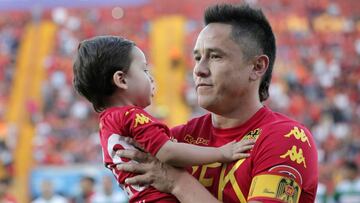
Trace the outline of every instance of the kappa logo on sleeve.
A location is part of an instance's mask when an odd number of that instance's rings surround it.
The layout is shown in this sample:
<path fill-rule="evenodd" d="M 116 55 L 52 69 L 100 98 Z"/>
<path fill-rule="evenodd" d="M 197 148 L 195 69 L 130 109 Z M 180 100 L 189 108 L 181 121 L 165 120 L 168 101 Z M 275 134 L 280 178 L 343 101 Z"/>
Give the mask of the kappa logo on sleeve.
<path fill-rule="evenodd" d="M 303 155 L 303 151 L 300 147 L 298 151 L 297 149 L 297 146 L 293 145 L 291 149 L 289 150 L 284 154 L 279 157 L 284 159 L 288 157 L 289 157 L 291 161 L 296 162 L 298 164 L 303 164 L 303 165 L 306 169 L 306 164 L 305 157 Z"/>
<path fill-rule="evenodd" d="M 135 122 L 134 127 L 135 129 L 138 125 L 142 125 L 152 122 L 152 120 L 143 114 L 141 112 L 140 114 L 136 114 L 135 117 Z"/>
<path fill-rule="evenodd" d="M 311 147 L 309 140 L 303 129 L 299 129 L 298 127 L 294 126 L 294 127 L 288 134 L 284 135 L 284 137 L 289 138 L 292 136 L 293 136 L 298 140 L 299 140 L 304 143 L 304 142 L 308 142 L 306 143 Z"/>

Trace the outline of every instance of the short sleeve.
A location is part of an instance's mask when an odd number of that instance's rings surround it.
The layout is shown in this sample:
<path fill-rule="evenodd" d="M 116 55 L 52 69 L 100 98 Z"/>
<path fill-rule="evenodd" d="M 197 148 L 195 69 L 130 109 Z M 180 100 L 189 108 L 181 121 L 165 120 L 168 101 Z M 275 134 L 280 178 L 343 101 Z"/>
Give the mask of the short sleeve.
<path fill-rule="evenodd" d="M 171 131 L 171 135 L 173 139 L 178 140 L 183 140 L 181 139 L 185 136 L 186 132 L 186 125 L 181 125 L 174 127 L 170 129 Z"/>
<path fill-rule="evenodd" d="M 248 196 L 248 200 L 255 200 L 269 202 L 290 202 L 295 203 L 299 202 L 303 188 L 308 188 L 315 187 L 314 191 L 316 191 L 317 177 L 317 153 L 315 144 L 309 131 L 304 127 L 298 124 L 287 123 L 268 129 L 264 129 L 261 139 L 256 144 L 254 148 L 252 177 L 253 177 Z"/>
<path fill-rule="evenodd" d="M 135 108 L 131 108 L 124 113 L 122 122 L 126 130 L 128 135 L 131 137 L 138 143 L 148 152 L 155 156 L 158 151 L 166 142 L 170 140 L 170 132 L 167 126 L 163 124 L 150 115 L 142 109 L 133 107 Z"/>

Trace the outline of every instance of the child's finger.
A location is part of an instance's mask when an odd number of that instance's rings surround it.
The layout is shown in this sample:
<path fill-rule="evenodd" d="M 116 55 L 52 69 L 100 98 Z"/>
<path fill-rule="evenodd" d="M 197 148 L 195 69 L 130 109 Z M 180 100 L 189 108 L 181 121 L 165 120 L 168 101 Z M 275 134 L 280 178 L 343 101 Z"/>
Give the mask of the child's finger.
<path fill-rule="evenodd" d="M 238 153 L 233 155 L 234 160 L 242 159 L 245 158 L 250 157 L 250 153 Z"/>
<path fill-rule="evenodd" d="M 250 145 L 254 145 L 256 143 L 253 141 L 248 141 L 244 142 L 238 142 L 234 144 L 236 148 L 237 147 L 246 146 Z"/>
<path fill-rule="evenodd" d="M 237 143 L 241 143 L 246 145 L 249 144 L 253 144 L 257 141 L 254 139 L 251 139 L 247 140 L 242 140 Z"/>
<path fill-rule="evenodd" d="M 237 147 L 234 151 L 235 153 L 244 152 L 253 148 L 255 146 L 253 145 L 245 145 L 247 146 L 243 146 Z"/>

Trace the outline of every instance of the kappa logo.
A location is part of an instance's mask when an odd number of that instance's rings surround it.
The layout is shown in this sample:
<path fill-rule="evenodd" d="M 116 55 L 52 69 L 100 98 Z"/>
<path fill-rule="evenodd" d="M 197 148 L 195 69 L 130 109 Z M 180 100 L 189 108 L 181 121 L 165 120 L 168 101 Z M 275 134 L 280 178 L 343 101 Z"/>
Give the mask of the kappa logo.
<path fill-rule="evenodd" d="M 142 113 L 140 114 L 136 114 L 135 117 L 135 123 L 134 128 L 135 128 L 139 125 L 143 125 L 148 123 L 151 122 L 152 122 L 152 120 L 143 114 Z"/>
<path fill-rule="evenodd" d="M 307 142 L 310 147 L 311 147 L 309 140 L 303 129 L 299 129 L 299 128 L 295 126 L 288 134 L 287 134 L 283 136 L 289 138 L 292 134 L 297 140 L 301 140 L 301 142 Z"/>
<path fill-rule="evenodd" d="M 205 139 L 201 137 L 197 137 L 196 139 L 190 135 L 188 134 L 186 134 L 184 138 L 184 142 L 185 141 L 190 144 L 200 144 L 207 145 L 209 144 L 209 140 L 207 139 Z"/>
<path fill-rule="evenodd" d="M 303 165 L 306 169 L 306 164 L 305 157 L 303 155 L 303 151 L 300 147 L 298 152 L 297 149 L 297 148 L 294 144 L 290 150 L 289 150 L 284 154 L 280 156 L 280 158 L 284 158 L 282 159 L 289 157 L 291 161 L 293 161 L 297 163 L 298 164 L 303 164 Z"/>

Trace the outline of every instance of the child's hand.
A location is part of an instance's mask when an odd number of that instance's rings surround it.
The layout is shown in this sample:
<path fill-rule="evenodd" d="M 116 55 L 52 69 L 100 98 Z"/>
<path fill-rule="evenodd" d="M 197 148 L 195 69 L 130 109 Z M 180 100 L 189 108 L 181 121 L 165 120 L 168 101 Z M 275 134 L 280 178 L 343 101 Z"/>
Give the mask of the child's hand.
<path fill-rule="evenodd" d="M 233 141 L 223 146 L 218 148 L 222 154 L 224 159 L 223 162 L 228 162 L 240 159 L 249 157 L 250 155 L 250 153 L 244 153 L 247 151 L 253 148 L 254 145 L 256 140 L 244 140 L 237 142 Z"/>

